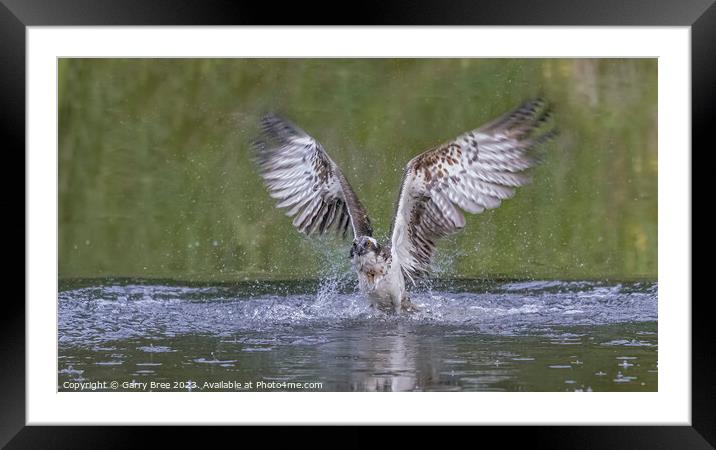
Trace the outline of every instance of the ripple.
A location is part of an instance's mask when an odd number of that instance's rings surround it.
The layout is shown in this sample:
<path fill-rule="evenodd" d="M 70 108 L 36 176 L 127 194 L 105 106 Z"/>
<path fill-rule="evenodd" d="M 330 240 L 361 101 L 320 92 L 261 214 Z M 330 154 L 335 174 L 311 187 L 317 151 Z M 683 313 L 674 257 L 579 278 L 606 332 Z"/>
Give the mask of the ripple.
<path fill-rule="evenodd" d="M 208 364 L 215 364 L 222 365 L 222 366 L 231 364 L 236 362 L 236 360 L 225 360 L 211 359 L 211 360 L 204 358 L 199 358 L 192 360 L 197 363 Z"/>
<path fill-rule="evenodd" d="M 263 283 L 254 296 L 251 285 L 194 287 L 157 284 L 117 283 L 66 290 L 59 293 L 59 340 L 61 345 L 101 345 L 110 341 L 139 338 L 158 338 L 192 334 L 228 336 L 240 331 L 267 331 L 296 328 L 329 329 L 363 322 L 380 323 L 392 326 L 399 322 L 460 328 L 461 332 L 497 335 L 549 335 L 554 344 L 568 344 L 579 341 L 578 336 L 550 335 L 555 327 L 581 325 L 603 325 L 657 320 L 657 283 L 624 283 L 608 285 L 603 282 L 529 281 L 475 286 L 472 291 L 465 291 L 465 281 L 460 286 L 459 292 L 427 290 L 413 293 L 411 298 L 421 311 L 410 315 L 390 315 L 371 309 L 363 296 L 340 283 L 323 282 L 309 292 L 283 294 L 291 290 L 285 283 L 278 285 L 272 294 L 269 284 Z M 614 340 L 599 344 L 603 346 L 656 346 L 652 342 L 637 340 Z M 147 353 L 173 352 L 172 348 L 151 345 L 138 348 Z M 324 343 L 325 338 L 317 334 L 314 344 Z"/>
<path fill-rule="evenodd" d="M 166 346 L 157 346 L 149 345 L 151 346 L 147 346 L 137 347 L 138 350 L 149 353 L 159 353 L 176 352 L 176 350 Z"/>
<path fill-rule="evenodd" d="M 617 339 L 619 340 L 614 340 L 602 343 L 599 345 L 606 346 L 616 346 L 637 347 L 652 347 L 656 344 L 649 342 L 645 341 L 637 340 Z"/>

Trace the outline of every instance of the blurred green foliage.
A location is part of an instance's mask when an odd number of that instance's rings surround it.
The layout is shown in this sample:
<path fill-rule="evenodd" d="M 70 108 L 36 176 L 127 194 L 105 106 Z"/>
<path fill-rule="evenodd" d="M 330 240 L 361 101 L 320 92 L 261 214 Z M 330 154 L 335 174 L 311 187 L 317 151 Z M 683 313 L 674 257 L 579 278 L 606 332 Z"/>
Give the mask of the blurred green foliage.
<path fill-rule="evenodd" d="M 495 210 L 469 217 L 465 231 L 442 243 L 436 262 L 439 272 L 460 277 L 656 279 L 657 273 L 657 60 L 651 59 L 59 59 L 59 273 L 61 278 L 120 276 L 226 281 L 257 278 L 314 278 L 331 266 L 347 267 L 348 244 L 335 237 L 317 243 L 298 234 L 265 191 L 250 157 L 250 142 L 257 134 L 259 117 L 266 111 L 279 111 L 317 138 L 341 167 L 368 209 L 379 237 L 388 232 L 403 166 L 412 156 L 487 121 L 537 94 L 554 101 L 560 136 L 547 149 L 545 163 L 534 172 L 534 182 Z"/>

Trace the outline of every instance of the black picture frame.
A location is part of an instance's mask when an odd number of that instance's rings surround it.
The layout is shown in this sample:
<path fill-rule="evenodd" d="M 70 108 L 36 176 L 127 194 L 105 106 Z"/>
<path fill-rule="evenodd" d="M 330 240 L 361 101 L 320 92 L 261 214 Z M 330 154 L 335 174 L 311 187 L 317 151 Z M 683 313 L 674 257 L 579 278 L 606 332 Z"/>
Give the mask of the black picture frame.
<path fill-rule="evenodd" d="M 601 0 L 556 0 L 426 1 L 419 3 L 394 1 L 364 2 L 335 7 L 297 2 L 278 5 L 268 2 L 174 0 L 0 0 L 0 70 L 1 126 L 8 155 L 25 155 L 25 74 L 26 26 L 108 25 L 286 25 L 301 24 L 324 25 L 455 25 L 690 26 L 692 34 L 692 148 L 714 149 L 708 127 L 716 106 L 716 7 L 713 0 Z M 515 427 L 515 432 L 498 427 L 482 427 L 479 440 L 488 443 L 493 436 L 505 442 L 519 436 L 527 436 L 529 445 L 576 448 L 713 448 L 716 443 L 716 397 L 713 381 L 716 377 L 715 364 L 710 354 L 716 341 L 709 327 L 708 296 L 692 301 L 692 426 Z M 12 448 L 127 448 L 146 445 L 146 433 L 162 433 L 187 444 L 190 431 L 185 429 L 138 427 L 51 427 L 25 426 L 25 307 L 17 298 L 6 298 L 1 319 L 0 357 L 4 370 L 0 372 L 2 399 L 0 409 L 0 444 Z M 215 439 L 246 437 L 226 428 L 210 431 L 202 427 L 200 440 L 205 446 Z M 316 442 L 316 432 L 293 428 L 289 433 L 270 433 L 273 439 L 282 435 L 293 442 Z M 355 446 L 372 445 L 372 439 L 360 430 L 353 428 L 343 431 L 342 441 Z M 422 439 L 425 427 L 402 433 L 403 438 Z"/>

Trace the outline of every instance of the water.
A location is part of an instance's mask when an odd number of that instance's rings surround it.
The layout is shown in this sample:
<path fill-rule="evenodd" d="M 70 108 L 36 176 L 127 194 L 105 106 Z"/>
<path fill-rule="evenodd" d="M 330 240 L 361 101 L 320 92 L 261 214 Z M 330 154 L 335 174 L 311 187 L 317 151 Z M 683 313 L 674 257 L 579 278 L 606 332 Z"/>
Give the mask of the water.
<path fill-rule="evenodd" d="M 333 278 L 319 282 L 250 282 L 235 284 L 180 284 L 147 280 L 61 281 L 58 311 L 58 390 L 75 390 L 76 383 L 107 382 L 100 390 L 140 391 L 271 390 L 361 391 L 658 391 L 657 284 L 653 282 L 537 281 L 520 282 L 471 280 L 435 281 L 421 286 L 412 295 L 421 312 L 398 316 L 372 310 L 350 280 Z M 113 380 L 120 384 L 118 390 L 108 386 Z M 295 383 L 312 383 L 299 389 Z"/>
<path fill-rule="evenodd" d="M 204 382 L 240 381 L 255 390 L 258 381 L 317 383 L 311 390 L 519 390 L 538 391 L 657 390 L 657 288 L 655 283 L 578 281 L 658 279 L 657 59 L 230 59 L 103 59 L 61 58 L 58 62 L 58 146 L 59 390 L 73 389 L 78 382 L 167 382 L 170 386 L 127 385 L 126 390 L 202 390 Z M 346 240 L 302 238 L 268 195 L 249 155 L 262 113 L 273 110 L 289 117 L 321 142 L 346 175 L 369 212 L 378 238 L 388 234 L 404 165 L 418 153 L 481 125 L 536 94 L 552 100 L 560 136 L 545 149 L 544 163 L 534 170 L 534 181 L 497 209 L 468 217 L 465 231 L 440 242 L 435 265 L 437 278 L 556 279 L 572 281 L 442 281 L 420 286 L 413 298 L 423 309 L 415 315 L 395 317 L 371 310 L 355 289 Z M 252 280 L 310 279 L 319 276 L 323 281 L 285 282 Z M 184 285 L 162 279 L 187 280 Z"/>

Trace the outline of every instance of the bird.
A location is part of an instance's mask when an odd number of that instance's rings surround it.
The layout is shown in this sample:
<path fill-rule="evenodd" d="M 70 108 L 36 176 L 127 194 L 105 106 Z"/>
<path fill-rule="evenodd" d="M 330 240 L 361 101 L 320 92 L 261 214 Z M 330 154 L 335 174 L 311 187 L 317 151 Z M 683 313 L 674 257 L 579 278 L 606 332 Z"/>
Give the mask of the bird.
<path fill-rule="evenodd" d="M 327 233 L 351 234 L 353 238 L 349 256 L 358 279 L 359 290 L 368 298 L 370 306 L 391 313 L 413 312 L 420 309 L 411 301 L 407 286 L 416 284 L 416 280 L 429 274 L 437 240 L 461 231 L 466 225 L 464 212 L 475 214 L 499 207 L 503 200 L 513 197 L 516 189 L 531 182 L 531 171 L 543 158 L 542 146 L 558 133 L 553 123 L 550 103 L 540 97 L 527 101 L 478 128 L 466 132 L 451 140 L 432 147 L 412 158 L 404 168 L 390 230 L 385 240 L 376 240 L 368 213 L 338 165 L 319 142 L 293 123 L 275 113 L 267 113 L 260 121 L 261 135 L 253 141 L 253 158 L 270 196 L 278 201 L 276 206 L 293 219 L 293 226 L 304 235 L 319 235 Z"/>

